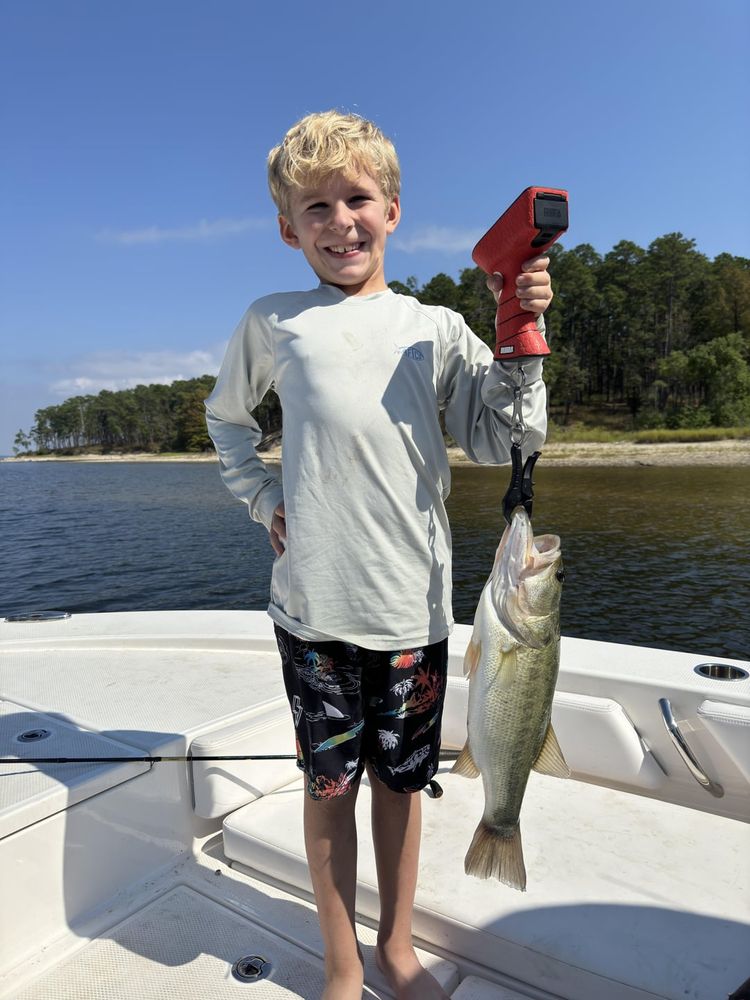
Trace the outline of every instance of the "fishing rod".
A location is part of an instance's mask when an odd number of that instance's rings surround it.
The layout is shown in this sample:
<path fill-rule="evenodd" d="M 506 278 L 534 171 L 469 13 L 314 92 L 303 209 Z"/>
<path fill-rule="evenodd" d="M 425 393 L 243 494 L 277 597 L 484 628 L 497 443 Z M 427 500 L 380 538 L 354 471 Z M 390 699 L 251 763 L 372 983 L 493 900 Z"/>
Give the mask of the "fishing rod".
<path fill-rule="evenodd" d="M 33 757 L 29 758 L 15 757 L 8 757 L 0 758 L 0 765 L 5 764 L 31 763 L 36 764 L 79 764 L 102 763 L 144 763 L 204 761 L 211 762 L 228 761 L 271 760 L 291 760 L 296 759 L 295 755 L 288 754 L 207 756 L 187 754 L 188 755 L 153 755 L 131 756 L 71 757 Z"/>
<path fill-rule="evenodd" d="M 191 762 L 220 762 L 297 760 L 296 754 L 266 754 L 209 756 L 189 754 L 185 755 L 153 755 L 131 756 L 85 757 L 38 757 L 30 758 L 4 757 L 0 758 L 0 765 L 11 764 L 69 764 L 130 763 Z M 444 794 L 441 785 L 434 779 L 430 779 L 428 784 L 434 798 L 439 798 Z M 444 751 L 439 754 L 439 760 L 456 760 L 460 751 Z"/>
<path fill-rule="evenodd" d="M 106 763 L 140 763 L 179 762 L 220 762 L 297 760 L 296 754 L 272 754 L 226 755 L 219 756 L 186 754 L 182 755 L 107 756 L 89 757 L 0 757 L 0 765 L 21 764 L 83 764 Z M 456 760 L 459 751 L 445 751 L 440 754 L 440 760 Z"/>

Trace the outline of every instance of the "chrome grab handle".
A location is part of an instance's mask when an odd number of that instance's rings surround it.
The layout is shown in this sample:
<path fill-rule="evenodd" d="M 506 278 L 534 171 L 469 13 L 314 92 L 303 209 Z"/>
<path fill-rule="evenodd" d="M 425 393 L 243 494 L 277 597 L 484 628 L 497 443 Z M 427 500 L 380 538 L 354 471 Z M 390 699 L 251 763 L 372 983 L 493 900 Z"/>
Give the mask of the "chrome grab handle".
<path fill-rule="evenodd" d="M 719 798 L 725 794 L 722 786 L 709 778 L 704 769 L 687 743 L 673 715 L 670 701 L 666 698 L 660 698 L 659 703 L 664 724 L 676 749 L 684 761 L 688 769 L 698 783 L 714 796 Z"/>

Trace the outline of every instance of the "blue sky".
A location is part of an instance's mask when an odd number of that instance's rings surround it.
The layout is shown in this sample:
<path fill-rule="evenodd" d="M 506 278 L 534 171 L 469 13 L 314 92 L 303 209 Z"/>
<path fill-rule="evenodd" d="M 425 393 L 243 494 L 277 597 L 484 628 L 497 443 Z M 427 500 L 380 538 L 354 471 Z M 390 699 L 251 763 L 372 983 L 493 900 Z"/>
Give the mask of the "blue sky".
<path fill-rule="evenodd" d="M 311 111 L 337 107 L 371 117 L 395 141 L 403 167 L 402 221 L 387 253 L 387 278 L 427 280 L 440 270 L 457 277 L 475 241 L 525 186 L 538 183 L 570 190 L 571 224 L 564 246 L 589 243 L 604 253 L 622 238 L 644 245 L 666 232 L 681 231 L 711 258 L 722 251 L 750 257 L 750 131 L 748 127 L 750 7 L 746 0 L 629 0 L 620 4 L 577 0 L 352 3 L 257 3 L 250 0 L 3 0 L 0 4 L 0 124 L 2 137 L 0 303 L 0 454 L 10 454 L 15 431 L 31 427 L 35 410 L 75 394 L 216 372 L 227 339 L 249 302 L 264 293 L 314 284 L 301 255 L 280 243 L 265 178 L 265 155 L 294 121 Z"/>

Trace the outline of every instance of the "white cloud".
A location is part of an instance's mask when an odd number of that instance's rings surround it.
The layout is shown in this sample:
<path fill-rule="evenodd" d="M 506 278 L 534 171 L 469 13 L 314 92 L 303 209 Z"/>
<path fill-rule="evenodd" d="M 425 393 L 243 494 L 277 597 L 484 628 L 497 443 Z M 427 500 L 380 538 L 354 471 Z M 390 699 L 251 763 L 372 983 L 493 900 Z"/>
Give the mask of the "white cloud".
<path fill-rule="evenodd" d="M 124 245 L 153 244 L 171 241 L 191 242 L 210 240 L 217 240 L 242 234 L 246 232 L 267 229 L 273 224 L 271 218 L 259 218 L 246 217 L 233 219 L 227 218 L 210 221 L 203 219 L 194 224 L 175 228 L 165 228 L 154 225 L 146 228 L 126 231 L 104 230 L 97 235 L 97 239 L 102 242 Z"/>
<path fill-rule="evenodd" d="M 65 366 L 67 370 L 62 377 L 50 383 L 50 390 L 64 399 L 72 395 L 94 395 L 104 389 L 112 391 L 135 387 L 140 384 L 167 384 L 176 381 L 218 372 L 225 345 L 221 344 L 215 351 L 196 350 L 189 352 L 180 352 L 167 350 L 148 352 L 102 352 L 75 359 Z"/>
<path fill-rule="evenodd" d="M 482 234 L 480 230 L 440 226 L 426 226 L 405 235 L 397 234 L 392 238 L 391 244 L 393 248 L 405 253 L 414 253 L 422 251 L 434 251 L 450 253 L 467 252 L 471 251 Z"/>

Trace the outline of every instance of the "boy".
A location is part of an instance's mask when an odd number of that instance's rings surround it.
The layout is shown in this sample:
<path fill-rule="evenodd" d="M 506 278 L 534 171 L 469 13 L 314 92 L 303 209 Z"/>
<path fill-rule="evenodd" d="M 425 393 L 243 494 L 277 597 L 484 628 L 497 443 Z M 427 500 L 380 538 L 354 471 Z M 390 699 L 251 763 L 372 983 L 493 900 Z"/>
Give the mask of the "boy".
<path fill-rule="evenodd" d="M 450 535 L 444 504 L 451 478 L 438 415 L 443 410 L 447 428 L 473 461 L 500 464 L 509 460 L 513 378 L 457 314 L 390 291 L 384 277 L 385 244 L 400 220 L 398 159 L 390 141 L 370 121 L 332 111 L 303 118 L 268 155 L 269 185 L 278 210 L 281 240 L 302 252 L 321 283 L 311 291 L 273 294 L 253 303 L 235 332 L 206 409 L 225 484 L 249 506 L 250 515 L 267 527 L 275 553 L 270 604 L 298 740 L 299 764 L 307 776 L 304 816 L 305 845 L 325 950 L 326 984 L 323 1000 L 360 1000 L 363 986 L 362 958 L 355 935 L 356 841 L 354 806 L 359 780 L 366 767 L 372 788 L 372 828 L 381 906 L 376 959 L 400 1000 L 443 998 L 447 996 L 420 964 L 411 943 L 412 908 L 417 879 L 422 790 L 437 769 L 449 632 L 452 626 Z M 251 414 L 272 384 L 280 398 L 284 417 L 282 482 L 267 469 L 255 451 L 261 433 Z M 527 365 L 525 453 L 540 447 L 547 426 L 540 360 Z M 516 291 L 523 308 L 540 315 L 552 299 L 546 258 L 529 262 Z M 497 275 L 487 283 L 497 298 L 503 282 Z"/>

